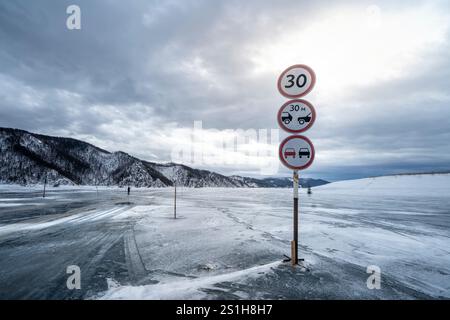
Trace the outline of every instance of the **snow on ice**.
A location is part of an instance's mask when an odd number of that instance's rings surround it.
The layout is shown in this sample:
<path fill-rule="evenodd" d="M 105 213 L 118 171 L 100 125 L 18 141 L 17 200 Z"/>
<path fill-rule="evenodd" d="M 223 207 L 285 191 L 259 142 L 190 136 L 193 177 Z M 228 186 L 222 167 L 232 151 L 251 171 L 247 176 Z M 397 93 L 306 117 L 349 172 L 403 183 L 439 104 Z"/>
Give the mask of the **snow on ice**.
<path fill-rule="evenodd" d="M 303 299 L 307 298 L 378 299 L 450 298 L 450 174 L 430 175 L 392 176 L 338 182 L 315 188 L 311 196 L 302 191 L 300 198 L 300 256 L 305 259 L 304 268 L 293 268 L 281 261 L 284 254 L 289 254 L 292 235 L 292 191 L 288 189 L 258 189 L 178 188 L 177 220 L 173 219 L 173 189 L 134 189 L 130 197 L 120 188 L 101 189 L 99 193 L 86 187 L 80 192 L 75 188 L 49 189 L 49 199 L 35 208 L 36 212 L 60 202 L 72 209 L 61 214 L 42 215 L 13 220 L 19 212 L 30 210 L 34 205 L 0 208 L 0 241 L 9 240 L 8 247 L 0 246 L 4 270 L 12 279 L 20 279 L 29 269 L 14 268 L 14 263 L 20 263 L 22 250 L 24 262 L 34 252 L 41 257 L 48 253 L 41 247 L 33 247 L 36 240 L 43 241 L 54 250 L 63 250 L 72 245 L 90 252 L 80 264 L 92 269 L 83 272 L 92 276 L 91 284 L 79 298 L 120 299 Z M 370 290 L 366 285 L 367 267 L 373 265 L 381 268 L 381 290 Z M 0 203 L 26 203 L 27 192 L 0 193 Z M 14 293 L 17 283 L 12 280 L 1 287 L 11 289 L 10 296 L 24 296 L 20 292 Z M 53 253 L 54 265 L 68 261 Z M 41 297 L 47 297 L 46 282 L 42 281 Z M 36 202 L 34 189 L 28 191 L 30 200 Z M 69 237 L 69 231 L 79 235 Z M 98 268 L 108 271 L 99 274 Z M 96 257 L 95 264 L 88 260 Z"/>

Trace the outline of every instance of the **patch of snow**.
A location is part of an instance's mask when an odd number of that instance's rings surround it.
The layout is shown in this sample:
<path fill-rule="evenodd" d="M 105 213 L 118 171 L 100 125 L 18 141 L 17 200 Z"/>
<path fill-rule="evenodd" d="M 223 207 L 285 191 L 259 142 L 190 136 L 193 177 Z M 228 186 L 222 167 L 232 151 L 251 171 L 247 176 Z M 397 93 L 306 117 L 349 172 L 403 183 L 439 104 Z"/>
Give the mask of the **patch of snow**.
<path fill-rule="evenodd" d="M 109 286 L 107 291 L 102 295 L 100 299 L 112 299 L 116 300 L 129 299 L 137 300 L 150 299 L 158 300 L 173 299 L 203 299 L 207 295 L 201 289 L 215 289 L 214 285 L 219 283 L 229 281 L 238 282 L 244 282 L 250 278 L 261 277 L 271 272 L 276 267 L 282 263 L 277 261 L 267 264 L 246 269 L 219 275 L 186 280 L 181 280 L 142 286 L 118 286 L 116 282 Z"/>

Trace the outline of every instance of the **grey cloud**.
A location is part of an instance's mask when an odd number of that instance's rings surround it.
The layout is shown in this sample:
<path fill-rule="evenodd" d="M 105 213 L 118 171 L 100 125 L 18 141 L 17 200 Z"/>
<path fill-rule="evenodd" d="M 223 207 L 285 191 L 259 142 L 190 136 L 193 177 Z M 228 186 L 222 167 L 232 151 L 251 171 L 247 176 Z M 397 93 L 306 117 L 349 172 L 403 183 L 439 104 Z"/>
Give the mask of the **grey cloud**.
<path fill-rule="evenodd" d="M 48 134 L 66 132 L 81 137 L 93 136 L 103 146 L 112 146 L 123 139 L 114 132 L 104 132 L 118 119 L 123 127 L 141 122 L 154 126 L 147 131 L 154 132 L 167 123 L 176 123 L 180 126 L 191 127 L 194 120 L 204 120 L 204 128 L 275 128 L 275 111 L 281 101 L 274 84 L 277 74 L 263 74 L 259 77 L 249 77 L 253 69 L 251 44 L 276 39 L 289 27 L 289 21 L 299 16 L 306 17 L 301 24 L 307 27 L 329 2 L 295 1 L 111 1 L 40 1 L 0 2 L 0 76 L 0 80 L 43 97 L 36 106 L 31 107 L 13 98 L 16 93 L 11 89 L 0 94 L 0 125 L 18 127 Z M 448 44 L 428 54 L 432 62 L 415 77 L 393 81 L 391 85 L 376 85 L 349 93 L 345 102 L 320 106 L 318 122 L 308 135 L 317 140 L 320 146 L 329 150 L 348 148 L 373 154 L 384 150 L 395 152 L 401 157 L 410 157 L 416 148 L 427 154 L 413 161 L 381 157 L 372 161 L 370 169 L 337 162 L 336 166 L 316 164 L 308 173 L 347 177 L 379 172 L 387 173 L 404 168 L 408 170 L 420 170 L 424 168 L 445 168 L 450 152 L 448 145 L 450 118 L 449 100 L 438 96 L 448 94 L 450 70 Z M 82 31 L 72 32 L 65 29 L 65 8 L 72 3 L 82 7 Z M 169 160 L 170 151 L 150 148 L 148 154 L 157 154 L 161 161 Z M 134 145 L 125 151 L 146 157 L 141 147 Z M 348 1 L 342 5 L 365 7 L 372 2 Z M 342 110 L 342 118 L 336 119 L 326 114 L 331 110 Z M 222 168 L 223 172 L 239 172 L 240 168 Z M 76 94 L 76 99 L 61 95 L 61 91 Z M 413 2 L 404 2 L 396 6 L 415 6 Z M 111 113 L 97 111 L 102 106 Z M 430 92 L 436 92 L 437 97 L 429 97 Z M 393 107 L 386 113 L 386 103 Z M 134 128 L 129 129 L 134 134 L 139 135 Z"/>

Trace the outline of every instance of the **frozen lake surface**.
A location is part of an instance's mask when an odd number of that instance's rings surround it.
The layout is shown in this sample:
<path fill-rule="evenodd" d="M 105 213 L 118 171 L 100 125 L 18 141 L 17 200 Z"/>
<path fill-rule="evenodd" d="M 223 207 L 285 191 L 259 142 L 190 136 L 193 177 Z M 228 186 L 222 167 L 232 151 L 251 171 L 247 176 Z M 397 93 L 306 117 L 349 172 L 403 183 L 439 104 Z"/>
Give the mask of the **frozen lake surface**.
<path fill-rule="evenodd" d="M 312 195 L 300 192 L 299 256 L 305 259 L 304 268 L 294 268 L 281 260 L 289 254 L 292 235 L 292 189 L 178 189 L 178 219 L 173 219 L 173 189 L 133 189 L 129 197 L 123 188 L 76 188 L 72 187 L 50 188 L 43 200 L 41 187 L 0 186 L 0 299 L 297 299 L 405 299 L 450 298 L 450 175 L 418 175 L 385 177 L 339 182 L 315 188 Z M 66 268 L 75 264 L 81 268 L 81 290 L 68 290 Z M 381 269 L 381 290 L 367 288 L 367 266 L 376 265 Z"/>

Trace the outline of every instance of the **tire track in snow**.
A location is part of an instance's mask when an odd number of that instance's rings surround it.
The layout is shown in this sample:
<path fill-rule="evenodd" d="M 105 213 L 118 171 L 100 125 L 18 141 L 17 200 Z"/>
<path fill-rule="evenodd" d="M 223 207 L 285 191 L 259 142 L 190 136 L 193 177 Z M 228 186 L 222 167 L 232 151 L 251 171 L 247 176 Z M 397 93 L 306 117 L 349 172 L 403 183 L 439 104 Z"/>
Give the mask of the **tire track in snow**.
<path fill-rule="evenodd" d="M 0 236 L 7 235 L 13 233 L 27 231 L 37 231 L 50 228 L 55 227 L 69 223 L 82 223 L 99 220 L 107 217 L 116 215 L 130 209 L 131 206 L 109 209 L 105 211 L 95 211 L 91 214 L 83 214 L 81 213 L 70 215 L 63 217 L 49 220 L 45 220 L 41 218 L 35 219 L 31 219 L 26 222 L 16 223 L 0 226 Z"/>
<path fill-rule="evenodd" d="M 134 234 L 134 229 L 129 229 L 131 230 L 126 231 L 124 235 L 124 246 L 126 261 L 129 273 L 130 280 L 137 281 L 143 279 L 147 275 L 147 271 L 145 267 L 138 249 Z"/>
<path fill-rule="evenodd" d="M 251 223 L 246 222 L 243 220 L 237 217 L 230 212 L 229 209 L 221 208 L 218 209 L 222 212 L 229 218 L 235 222 L 246 227 L 246 229 L 261 233 L 265 238 L 269 238 L 273 240 L 278 242 L 282 242 L 285 246 L 287 241 L 274 235 L 269 232 L 260 229 L 256 229 Z"/>
<path fill-rule="evenodd" d="M 75 219 L 69 222 L 76 223 L 82 223 L 88 221 L 98 220 L 107 216 L 111 216 L 120 211 L 121 212 L 127 209 L 121 208 L 115 208 L 104 211 L 101 211 L 97 213 L 92 213 L 94 214 L 84 216 L 80 218 Z"/>

